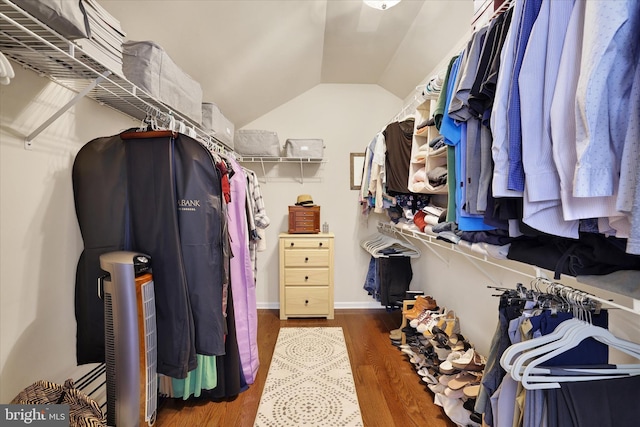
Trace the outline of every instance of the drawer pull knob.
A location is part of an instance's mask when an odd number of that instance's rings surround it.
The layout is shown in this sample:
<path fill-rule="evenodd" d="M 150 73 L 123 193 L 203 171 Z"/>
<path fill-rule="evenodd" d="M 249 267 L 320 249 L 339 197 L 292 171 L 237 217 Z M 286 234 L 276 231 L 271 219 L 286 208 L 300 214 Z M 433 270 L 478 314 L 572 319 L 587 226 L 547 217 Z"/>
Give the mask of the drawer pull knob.
<path fill-rule="evenodd" d="M 308 276 L 305 276 L 305 281 L 306 281 L 310 278 Z"/>
<path fill-rule="evenodd" d="M 290 246 L 293 247 L 294 245 L 293 241 L 292 243 L 291 241 Z"/>
<path fill-rule="evenodd" d="M 305 300 L 305 305 L 308 305 L 309 301 L 307 300 Z"/>
<path fill-rule="evenodd" d="M 309 258 L 307 257 L 305 257 L 305 262 L 308 262 Z"/>
<path fill-rule="evenodd" d="M 321 243 L 320 241 L 319 246 L 322 247 L 323 245 L 322 241 Z"/>

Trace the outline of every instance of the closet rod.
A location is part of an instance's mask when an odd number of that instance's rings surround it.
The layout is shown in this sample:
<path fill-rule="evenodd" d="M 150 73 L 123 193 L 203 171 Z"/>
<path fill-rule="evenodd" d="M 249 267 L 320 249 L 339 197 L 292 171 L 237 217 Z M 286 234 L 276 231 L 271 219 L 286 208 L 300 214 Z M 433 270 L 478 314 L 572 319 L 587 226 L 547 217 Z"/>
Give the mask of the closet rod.
<path fill-rule="evenodd" d="M 548 285 L 552 285 L 567 289 L 570 291 L 572 291 L 585 294 L 589 299 L 600 302 L 602 304 L 607 305 L 613 308 L 620 309 L 624 310 L 637 315 L 640 315 L 640 311 L 636 303 L 640 300 L 634 300 L 634 308 L 629 307 L 616 303 L 611 300 L 600 298 L 590 293 L 574 288 L 570 286 L 566 285 L 543 278 L 538 277 L 537 279 Z"/>
<path fill-rule="evenodd" d="M 543 274 L 540 267 L 523 263 L 520 264 L 534 268 L 534 275 L 518 270 L 514 269 L 499 263 L 499 260 L 494 261 L 484 256 L 481 257 L 476 255 L 467 253 L 457 245 L 452 243 L 446 245 L 439 242 L 435 242 L 437 236 L 432 236 L 424 233 L 411 230 L 406 230 L 390 224 L 379 222 L 377 227 L 380 232 L 401 234 L 420 240 L 426 245 L 433 245 L 439 247 L 458 253 L 463 256 L 468 260 L 480 261 L 511 272 L 519 274 L 532 279 L 541 279 L 549 281 Z M 593 295 L 593 299 L 613 307 L 638 315 L 640 315 L 640 299 L 633 299 L 632 307 L 625 306 Z M 477 262 L 471 264 L 478 268 Z M 478 270 L 484 273 L 483 269 Z M 443 259 L 439 255 L 438 258 Z M 487 275 L 490 279 L 492 277 Z"/>

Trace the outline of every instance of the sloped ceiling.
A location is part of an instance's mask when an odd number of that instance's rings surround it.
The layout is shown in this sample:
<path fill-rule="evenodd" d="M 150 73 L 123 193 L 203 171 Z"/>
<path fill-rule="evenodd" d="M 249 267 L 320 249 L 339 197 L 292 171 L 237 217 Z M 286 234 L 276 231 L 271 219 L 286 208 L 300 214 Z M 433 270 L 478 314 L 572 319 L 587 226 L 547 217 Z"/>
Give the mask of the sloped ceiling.
<path fill-rule="evenodd" d="M 239 128 L 320 83 L 377 84 L 402 99 L 407 98 L 469 30 L 473 7 L 473 0 L 404 0 L 395 7 L 382 11 L 367 7 L 359 0 L 99 0 L 100 4 L 119 20 L 129 40 L 151 40 L 161 45 L 179 66 L 202 85 L 205 101 L 217 103 L 227 117 Z"/>

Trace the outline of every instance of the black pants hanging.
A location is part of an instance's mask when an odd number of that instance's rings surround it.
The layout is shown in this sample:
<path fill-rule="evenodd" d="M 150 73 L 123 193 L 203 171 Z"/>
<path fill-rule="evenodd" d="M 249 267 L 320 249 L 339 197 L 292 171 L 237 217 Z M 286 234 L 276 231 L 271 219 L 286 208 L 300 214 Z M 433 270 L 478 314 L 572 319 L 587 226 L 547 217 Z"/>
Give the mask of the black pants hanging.
<path fill-rule="evenodd" d="M 391 257 L 387 258 L 378 258 L 378 270 L 380 278 L 380 301 L 383 306 L 402 306 L 402 301 L 404 300 L 406 291 L 409 289 L 412 278 L 412 269 L 409 257 Z"/>

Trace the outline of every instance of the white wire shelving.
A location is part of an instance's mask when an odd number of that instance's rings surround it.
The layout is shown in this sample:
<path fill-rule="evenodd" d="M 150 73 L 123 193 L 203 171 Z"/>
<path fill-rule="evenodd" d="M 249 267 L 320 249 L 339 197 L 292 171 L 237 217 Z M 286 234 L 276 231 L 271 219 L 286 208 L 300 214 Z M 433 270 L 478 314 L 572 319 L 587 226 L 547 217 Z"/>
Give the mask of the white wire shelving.
<path fill-rule="evenodd" d="M 7 0 L 0 0 L 0 52 L 25 68 L 29 69 L 76 93 L 75 97 L 25 137 L 25 149 L 32 148 L 33 140 L 47 127 L 82 98 L 86 96 L 104 105 L 135 119 L 142 120 L 151 115 L 163 121 L 176 120 L 192 130 L 198 140 L 211 150 L 221 152 L 229 151 L 231 149 L 214 137 L 216 132 L 203 129 L 199 123 L 180 112 L 156 99 L 116 72 L 106 67 L 86 53 L 78 46 L 60 35 L 12 3 Z"/>
<path fill-rule="evenodd" d="M 304 169 L 305 165 L 311 165 L 315 164 L 320 165 L 328 162 L 323 158 L 311 158 L 289 157 L 273 157 L 251 156 L 243 156 L 236 153 L 236 159 L 242 163 L 260 163 L 262 170 L 263 181 L 268 182 L 268 175 L 266 169 L 265 164 L 275 163 L 288 164 L 298 164 L 300 168 L 300 182 L 304 184 Z"/>
<path fill-rule="evenodd" d="M 437 234 L 422 232 L 405 228 L 401 226 L 389 223 L 379 222 L 377 226 L 378 231 L 384 234 L 403 237 L 406 240 L 411 239 L 422 242 L 429 251 L 440 260 L 447 265 L 449 264 L 449 259 L 443 256 L 437 249 L 442 249 L 460 254 L 462 256 L 494 284 L 500 284 L 500 280 L 494 277 L 483 265 L 490 265 L 534 279 L 547 276 L 542 269 L 536 266 L 512 260 L 504 260 L 496 258 L 474 251 L 470 247 L 463 244 L 455 244 L 438 238 Z M 636 314 L 640 316 L 640 300 L 632 298 L 632 302 L 631 306 L 622 305 L 610 300 L 605 299 L 590 295 L 590 298 L 612 307 Z M 531 273 L 526 272 L 526 268 L 532 268 Z M 597 284 L 589 283 L 587 284 L 598 287 Z"/>

